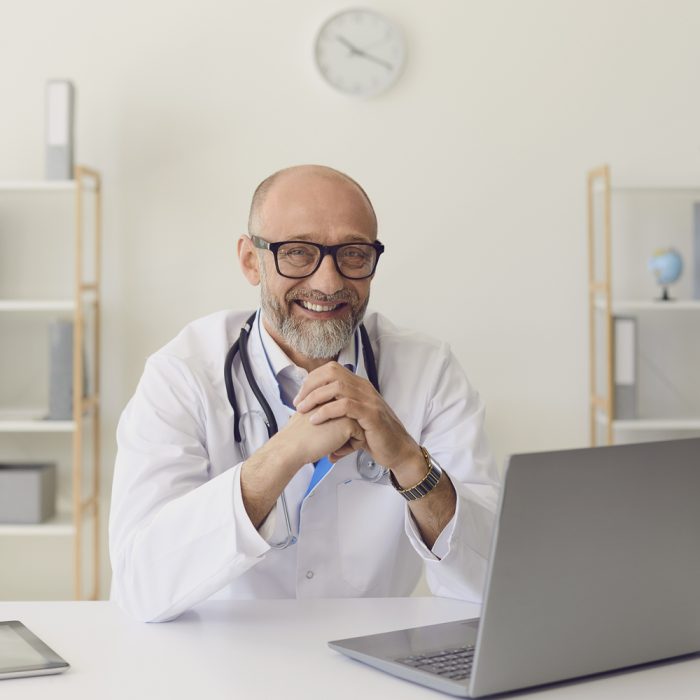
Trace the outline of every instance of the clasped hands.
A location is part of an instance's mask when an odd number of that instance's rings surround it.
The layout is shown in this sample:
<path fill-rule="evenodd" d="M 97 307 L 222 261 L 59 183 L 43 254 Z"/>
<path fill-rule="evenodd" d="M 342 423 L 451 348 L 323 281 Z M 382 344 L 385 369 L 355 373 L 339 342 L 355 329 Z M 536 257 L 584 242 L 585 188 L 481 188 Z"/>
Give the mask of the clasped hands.
<path fill-rule="evenodd" d="M 369 381 L 354 374 L 334 360 L 314 370 L 307 377 L 294 401 L 297 411 L 283 431 L 296 438 L 296 442 L 303 455 L 304 463 L 316 461 L 327 454 L 332 463 L 357 450 L 365 450 L 378 463 L 396 473 L 396 467 L 422 458 L 419 447 L 407 432 L 399 419 Z"/>

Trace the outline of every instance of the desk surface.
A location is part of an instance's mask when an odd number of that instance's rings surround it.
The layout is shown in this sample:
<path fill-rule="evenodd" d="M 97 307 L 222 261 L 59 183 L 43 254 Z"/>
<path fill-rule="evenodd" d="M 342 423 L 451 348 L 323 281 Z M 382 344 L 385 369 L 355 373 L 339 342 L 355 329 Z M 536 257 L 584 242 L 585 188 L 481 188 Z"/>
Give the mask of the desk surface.
<path fill-rule="evenodd" d="M 278 697 L 284 700 L 326 698 L 435 698 L 449 697 L 393 677 L 342 656 L 326 647 L 327 640 L 471 617 L 479 613 L 476 605 L 440 598 L 236 601 L 204 603 L 170 623 L 148 624 L 135 622 L 109 602 L 0 602 L 0 620 L 19 619 L 73 666 L 65 675 L 0 680 L 0 696 L 15 700 L 43 698 L 57 700 L 166 697 L 170 699 L 266 698 Z M 518 694 L 522 698 L 621 700 L 671 697 L 675 700 L 697 700 L 700 692 L 700 656 L 688 660 L 671 662 Z"/>

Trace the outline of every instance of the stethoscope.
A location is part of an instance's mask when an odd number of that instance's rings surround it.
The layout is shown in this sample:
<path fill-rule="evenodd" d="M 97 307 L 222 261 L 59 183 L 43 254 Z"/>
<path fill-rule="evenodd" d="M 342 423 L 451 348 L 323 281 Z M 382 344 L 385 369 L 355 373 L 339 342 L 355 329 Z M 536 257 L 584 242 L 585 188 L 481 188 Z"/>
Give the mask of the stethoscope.
<path fill-rule="evenodd" d="M 249 335 L 256 318 L 257 312 L 251 315 L 241 329 L 239 337 L 229 350 L 225 358 L 224 377 L 228 399 L 234 414 L 234 438 L 246 460 L 248 455 L 244 443 L 244 436 L 241 432 L 241 417 L 234 389 L 232 368 L 235 355 L 239 354 L 246 379 L 262 410 L 269 440 L 278 432 L 278 426 L 273 412 L 254 376 L 250 362 L 248 347 Z M 356 462 L 357 470 L 362 479 L 372 482 L 378 482 L 388 475 L 388 470 L 378 464 L 363 450 L 359 450 Z M 359 327 L 366 374 L 369 380 L 378 393 L 380 392 L 375 359 L 367 331 L 362 323 Z M 287 532 L 285 540 L 279 543 L 269 543 L 272 548 L 283 549 L 295 543 L 297 539 L 293 536 L 287 503 L 284 490 L 280 496 Z"/>

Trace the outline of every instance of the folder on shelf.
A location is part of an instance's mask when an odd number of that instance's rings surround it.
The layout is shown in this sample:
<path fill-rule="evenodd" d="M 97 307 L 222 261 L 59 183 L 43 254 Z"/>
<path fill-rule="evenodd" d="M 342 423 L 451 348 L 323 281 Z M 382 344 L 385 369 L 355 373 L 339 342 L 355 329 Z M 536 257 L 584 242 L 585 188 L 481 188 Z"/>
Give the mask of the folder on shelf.
<path fill-rule="evenodd" d="M 614 391 L 615 419 L 634 419 L 638 417 L 637 408 L 637 321 L 635 317 L 618 316 L 614 317 Z"/>
<path fill-rule="evenodd" d="M 700 300 L 700 202 L 695 202 L 693 210 L 693 298 Z"/>
<path fill-rule="evenodd" d="M 66 80 L 49 80 L 46 87 L 46 178 L 50 180 L 73 180 L 74 124 L 74 113 L 75 91 L 73 84 Z"/>

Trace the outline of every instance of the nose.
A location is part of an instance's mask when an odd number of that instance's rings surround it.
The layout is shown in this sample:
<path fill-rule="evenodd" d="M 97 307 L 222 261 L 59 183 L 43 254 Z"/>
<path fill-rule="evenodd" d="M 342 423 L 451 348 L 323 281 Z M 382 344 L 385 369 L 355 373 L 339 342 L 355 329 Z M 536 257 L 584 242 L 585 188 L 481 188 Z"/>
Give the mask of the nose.
<path fill-rule="evenodd" d="M 330 295 L 335 293 L 343 289 L 345 285 L 343 277 L 339 273 L 335 265 L 332 255 L 329 254 L 324 256 L 319 267 L 316 271 L 309 279 L 309 283 L 312 288 L 325 294 Z"/>

